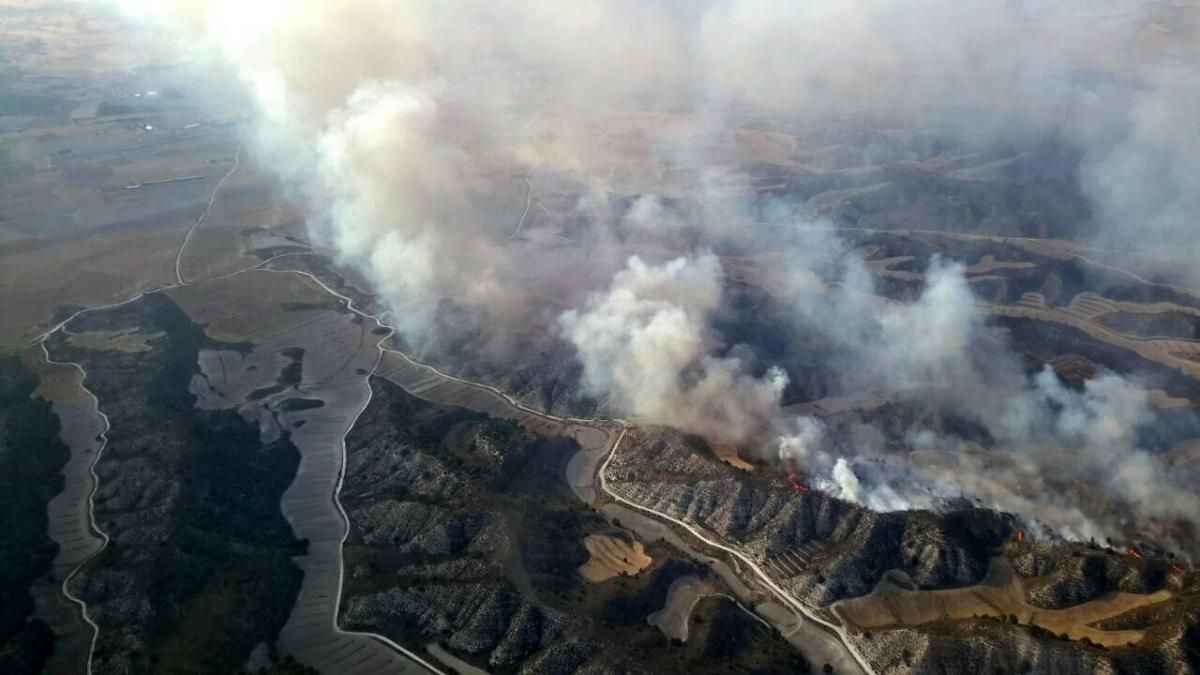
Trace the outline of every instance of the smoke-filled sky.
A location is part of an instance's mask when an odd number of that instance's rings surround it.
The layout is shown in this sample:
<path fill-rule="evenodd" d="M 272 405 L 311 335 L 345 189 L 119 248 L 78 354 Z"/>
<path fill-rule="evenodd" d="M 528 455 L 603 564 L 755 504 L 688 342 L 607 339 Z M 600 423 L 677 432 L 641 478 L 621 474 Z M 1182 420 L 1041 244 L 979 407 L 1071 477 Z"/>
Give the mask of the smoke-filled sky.
<path fill-rule="evenodd" d="M 573 346 L 584 371 L 582 387 L 622 414 L 673 424 L 723 442 L 769 443 L 785 461 L 805 464 L 816 481 L 845 498 L 883 509 L 931 505 L 936 497 L 965 491 L 1032 518 L 1051 519 L 1042 503 L 984 484 L 985 469 L 965 454 L 951 472 L 901 465 L 863 445 L 830 444 L 819 420 L 790 417 L 780 406 L 788 374 L 726 344 L 711 324 L 724 294 L 722 265 L 711 250 L 747 238 L 755 209 L 718 142 L 705 142 L 761 116 L 803 133 L 836 124 L 935 131 L 980 147 L 1051 140 L 1078 149 L 1080 186 L 1092 212 L 1083 237 L 1110 246 L 1151 251 L 1163 274 L 1198 284 L 1195 214 L 1200 213 L 1200 73 L 1195 55 L 1172 36 L 1166 4 L 1134 0 L 823 0 L 585 1 L 565 3 L 524 0 L 110 0 L 122 11 L 224 80 L 239 84 L 254 104 L 253 142 L 258 156 L 305 196 L 314 237 L 369 273 L 411 345 L 433 345 L 448 338 L 434 316 L 448 298 L 496 333 L 532 324 Z M 1194 500 L 1181 493 L 1168 510 L 1130 486 L 1166 479 L 1152 456 L 1136 451 L 1135 430 L 1149 415 L 1146 401 L 1117 375 L 1105 374 L 1080 391 L 1066 390 L 1050 374 L 1028 379 L 1004 349 L 984 368 L 969 356 L 980 334 L 972 293 L 955 260 L 934 261 L 919 299 L 905 306 L 877 299 L 870 275 L 831 233 L 777 241 L 795 316 L 861 357 L 848 386 L 869 375 L 890 391 L 940 389 L 962 406 L 1002 412 L 975 416 L 1024 469 L 1049 470 L 1040 458 L 1045 447 L 1076 450 L 1081 471 L 1116 466 L 1116 488 L 1141 516 L 1198 516 Z M 637 197 L 625 213 L 568 231 L 545 226 L 530 193 L 583 194 L 564 210 L 603 212 L 615 193 Z M 1051 526 L 1077 537 L 1107 530 L 1070 504 L 1057 504 Z M 933 452 L 957 440 L 914 433 L 911 446 Z M 776 224 L 818 225 L 781 206 Z M 705 215 L 675 208 L 684 193 Z"/>

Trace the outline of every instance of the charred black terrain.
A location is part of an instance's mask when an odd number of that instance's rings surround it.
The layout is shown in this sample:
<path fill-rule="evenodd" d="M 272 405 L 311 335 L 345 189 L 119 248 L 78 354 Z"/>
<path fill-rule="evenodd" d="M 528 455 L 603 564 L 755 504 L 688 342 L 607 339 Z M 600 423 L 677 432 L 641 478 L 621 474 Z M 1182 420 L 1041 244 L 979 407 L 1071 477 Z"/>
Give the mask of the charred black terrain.
<path fill-rule="evenodd" d="M 145 351 L 93 350 L 72 346 L 68 334 L 56 333 L 48 346 L 53 359 L 78 362 L 87 374 L 85 384 L 96 396 L 111 425 L 107 445 L 95 468 L 100 484 L 94 500 L 97 526 L 111 537 L 106 547 L 72 581 L 72 591 L 87 603 L 90 616 L 101 627 L 93 658 L 94 672 L 214 672 L 240 669 L 259 642 L 272 645 L 293 604 L 301 574 L 289 557 L 304 551 L 280 513 L 279 500 L 295 473 L 299 456 L 285 436 L 270 444 L 260 443 L 257 427 L 234 412 L 198 410 L 189 389 L 201 347 L 238 348 L 212 342 L 166 297 L 158 293 L 117 309 L 84 315 L 70 324 L 71 334 L 108 330 L 128 330 L 147 336 Z"/>
<path fill-rule="evenodd" d="M 0 514 L 4 514 L 4 535 L 0 539 L 0 672 L 19 674 L 40 672 L 53 645 L 54 635 L 44 622 L 31 618 L 34 606 L 29 587 L 39 578 L 48 574 L 57 548 L 47 535 L 47 502 L 62 489 L 61 471 L 70 453 L 58 437 L 59 424 L 48 402 L 35 396 L 38 378 L 15 357 L 0 357 Z"/>

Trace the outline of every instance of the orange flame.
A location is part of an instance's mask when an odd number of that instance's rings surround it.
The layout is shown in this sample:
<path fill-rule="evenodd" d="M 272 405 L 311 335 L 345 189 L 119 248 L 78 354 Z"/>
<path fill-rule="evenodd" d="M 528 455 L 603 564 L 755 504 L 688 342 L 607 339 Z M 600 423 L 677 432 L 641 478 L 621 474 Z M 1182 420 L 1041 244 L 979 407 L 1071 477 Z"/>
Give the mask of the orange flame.
<path fill-rule="evenodd" d="M 1130 548 L 1129 553 L 1132 558 L 1136 560 L 1143 560 L 1143 556 L 1134 548 Z"/>
<path fill-rule="evenodd" d="M 1015 541 L 1018 543 L 1022 543 L 1025 538 L 1025 533 L 1023 529 L 1018 529 L 1016 533 Z"/>
<path fill-rule="evenodd" d="M 1174 564 L 1171 569 L 1175 573 L 1180 574 L 1184 573 L 1184 568 L 1178 564 Z"/>
<path fill-rule="evenodd" d="M 805 494 L 809 493 L 809 488 L 805 485 L 799 482 L 799 475 L 794 472 L 789 472 L 788 476 L 788 480 L 794 492 L 799 492 Z"/>

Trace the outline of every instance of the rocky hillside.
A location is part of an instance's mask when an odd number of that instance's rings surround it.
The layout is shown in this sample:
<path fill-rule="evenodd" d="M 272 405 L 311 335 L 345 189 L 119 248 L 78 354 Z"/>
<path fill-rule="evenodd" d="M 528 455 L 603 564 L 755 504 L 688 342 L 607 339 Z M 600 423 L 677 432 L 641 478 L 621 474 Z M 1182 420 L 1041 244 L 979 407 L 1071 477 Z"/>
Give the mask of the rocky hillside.
<path fill-rule="evenodd" d="M 978 509 L 949 507 L 943 512 L 914 511 L 877 514 L 816 491 L 794 490 L 784 476 L 763 467 L 750 474 L 719 462 L 702 441 L 664 428 L 636 428 L 607 470 L 610 487 L 620 495 L 709 532 L 762 561 L 781 584 L 811 606 L 820 606 L 870 592 L 888 570 L 902 570 L 920 590 L 971 586 L 985 579 L 991 558 L 1004 554 L 1023 578 L 1030 604 L 1049 609 L 1064 608 L 1099 598 L 1112 591 L 1147 593 L 1168 587 L 1177 598 L 1106 621 L 1102 629 L 1145 629 L 1146 641 L 1136 647 L 1107 650 L 1054 636 L 1047 631 L 997 620 L 977 619 L 850 634 L 880 673 L 1094 673 L 1193 673 L 1200 662 L 1200 600 L 1190 578 L 1162 559 L 1139 561 L 1123 552 L 1095 547 L 1014 540 L 1014 523 L 1008 515 Z"/>
<path fill-rule="evenodd" d="M 637 429 L 608 469 L 610 487 L 631 500 L 714 533 L 760 559 L 770 560 L 788 552 L 815 551 L 808 565 L 783 581 L 791 590 L 811 604 L 826 605 L 838 599 L 866 594 L 889 569 L 902 569 L 922 588 L 956 587 L 976 583 L 986 575 L 988 560 L 1011 530 L 1010 520 L 1001 514 L 968 508 L 939 516 L 926 512 L 876 513 L 816 491 L 794 491 L 780 473 L 747 474 L 720 463 L 704 449 L 702 442 L 663 428 Z"/>
<path fill-rule="evenodd" d="M 382 634 L 417 652 L 434 642 L 458 657 L 494 673 L 587 673 L 722 672 L 733 666 L 804 672 L 804 657 L 730 604 L 709 607 L 705 626 L 719 620 L 720 632 L 698 628 L 690 643 L 672 645 L 645 617 L 663 608 L 671 582 L 688 574 L 706 574 L 692 563 L 675 559 L 666 545 L 649 545 L 650 567 L 635 576 L 619 576 L 599 583 L 585 582 L 577 570 L 590 557 L 582 542 L 591 533 L 627 537 L 574 497 L 563 479 L 565 464 L 578 447 L 572 440 L 538 437 L 509 422 L 415 399 L 387 380 L 372 379 L 373 398 L 347 439 L 347 467 L 341 498 L 352 525 L 345 549 L 346 576 L 341 621 L 344 628 Z"/>
<path fill-rule="evenodd" d="M 1016 573 L 1036 580 L 1027 584 L 1027 599 L 1031 604 L 1049 609 L 1060 609 L 1095 599 L 1112 592 L 1150 593 L 1169 586 L 1178 589 L 1183 579 L 1183 575 L 1171 574 L 1170 566 L 1164 561 L 1156 560 L 1148 563 L 1137 561 L 1123 551 L 1106 550 L 1098 547 L 1056 545 L 1045 543 L 1030 543 L 1026 545 L 1011 547 L 1010 556 Z"/>

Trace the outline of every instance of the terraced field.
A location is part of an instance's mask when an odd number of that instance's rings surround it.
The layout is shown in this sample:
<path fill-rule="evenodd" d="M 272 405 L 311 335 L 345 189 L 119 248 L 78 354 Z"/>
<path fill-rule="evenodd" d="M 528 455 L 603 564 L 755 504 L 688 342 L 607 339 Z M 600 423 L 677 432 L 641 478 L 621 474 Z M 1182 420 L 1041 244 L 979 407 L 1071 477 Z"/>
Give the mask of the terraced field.
<path fill-rule="evenodd" d="M 1080 293 L 1066 307 L 1056 308 L 1048 307 L 1042 295 L 1028 292 L 1017 305 L 996 305 L 981 303 L 978 307 L 980 312 L 991 315 L 1022 318 L 1061 324 L 1082 331 L 1090 337 L 1105 343 L 1131 351 L 1149 361 L 1177 371 L 1193 379 L 1200 379 L 1200 340 L 1163 337 L 1140 337 L 1119 332 L 1107 326 L 1100 320 L 1107 315 L 1124 312 L 1147 314 L 1171 312 L 1190 315 L 1198 311 L 1194 308 L 1168 303 L 1148 304 L 1112 301 L 1090 293 Z"/>

